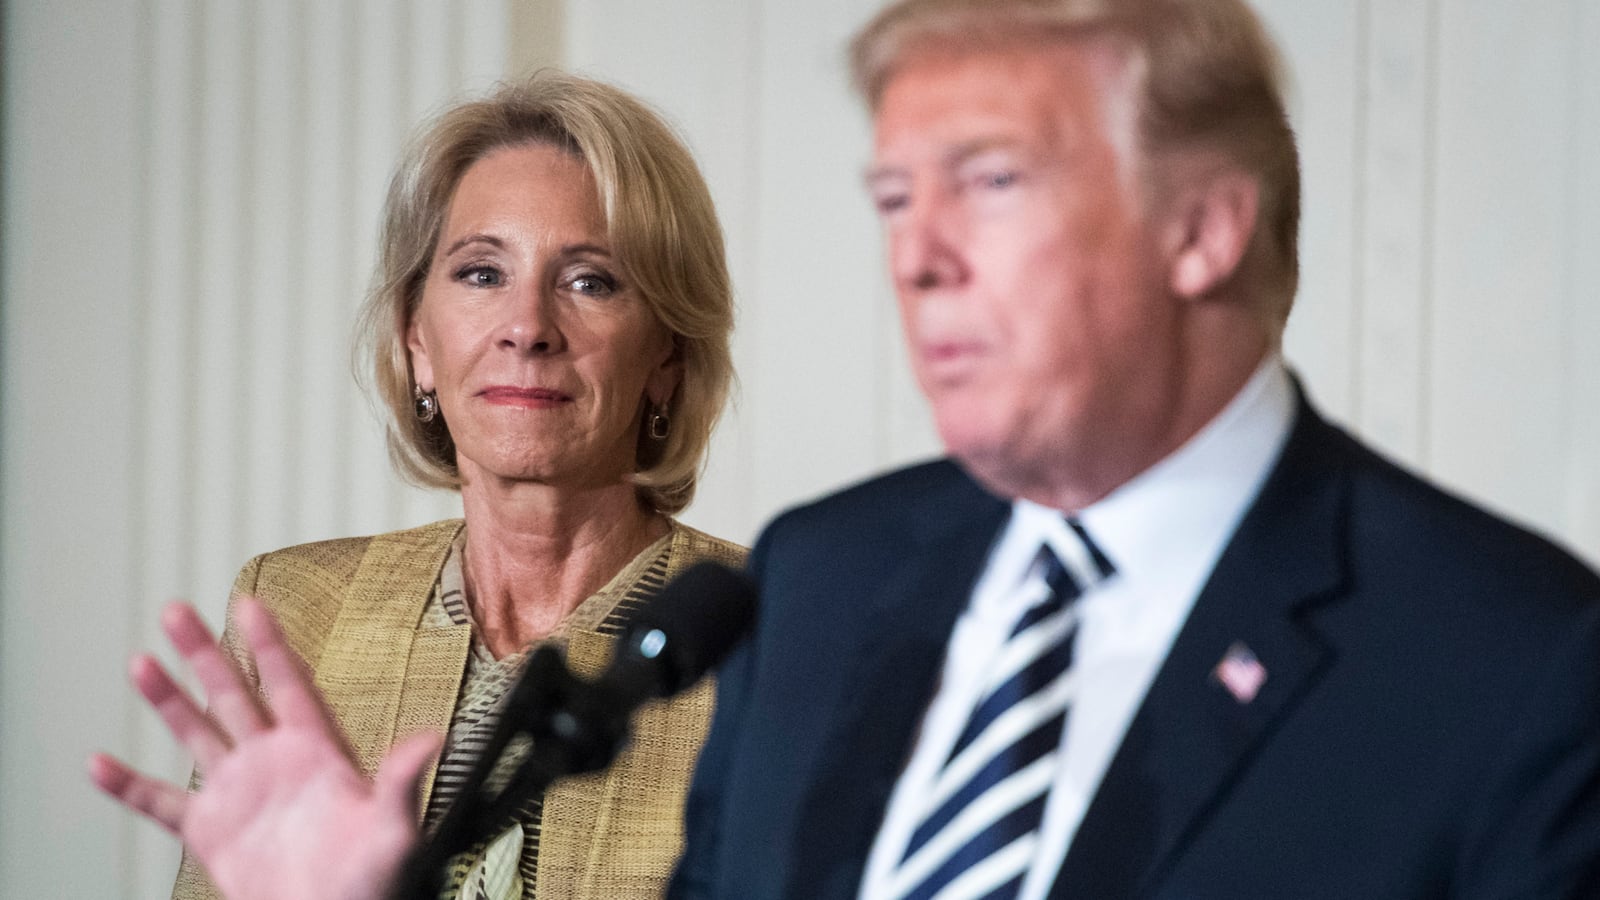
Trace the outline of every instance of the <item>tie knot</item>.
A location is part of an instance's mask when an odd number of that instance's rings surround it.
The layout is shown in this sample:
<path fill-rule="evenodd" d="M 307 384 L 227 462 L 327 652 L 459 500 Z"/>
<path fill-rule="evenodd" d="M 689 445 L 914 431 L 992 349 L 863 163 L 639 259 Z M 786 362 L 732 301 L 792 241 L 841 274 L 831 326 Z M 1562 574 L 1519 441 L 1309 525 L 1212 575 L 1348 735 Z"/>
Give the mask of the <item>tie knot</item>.
<path fill-rule="evenodd" d="M 1083 546 L 1094 566 L 1093 581 L 1098 582 L 1116 573 L 1116 567 L 1093 540 L 1081 522 L 1075 517 L 1067 517 L 1066 521 Z"/>
<path fill-rule="evenodd" d="M 1053 548 L 1047 543 L 1040 547 L 1038 557 L 1041 573 L 1051 593 L 1056 597 L 1075 597 L 1080 591 L 1078 578 L 1069 572 Z"/>
<path fill-rule="evenodd" d="M 1066 563 L 1048 542 L 1040 547 L 1039 555 L 1043 576 L 1051 591 L 1064 599 L 1075 598 L 1085 589 L 1114 574 L 1117 568 L 1091 538 L 1085 528 L 1076 518 L 1067 517 L 1066 521 L 1080 544 L 1082 553 L 1078 554 L 1067 551 L 1071 561 Z"/>

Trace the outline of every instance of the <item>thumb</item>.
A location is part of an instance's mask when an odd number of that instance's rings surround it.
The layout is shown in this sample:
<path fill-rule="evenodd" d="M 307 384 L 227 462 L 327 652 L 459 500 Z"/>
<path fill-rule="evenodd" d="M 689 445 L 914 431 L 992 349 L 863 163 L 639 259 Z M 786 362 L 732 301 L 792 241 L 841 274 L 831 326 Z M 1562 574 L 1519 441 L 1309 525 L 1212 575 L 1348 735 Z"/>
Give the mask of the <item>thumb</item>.
<path fill-rule="evenodd" d="M 437 733 L 418 733 L 401 740 L 392 747 L 381 763 L 374 782 L 375 797 L 381 805 L 407 817 L 407 821 L 415 823 L 420 805 L 420 783 L 424 773 L 441 748 L 444 736 Z"/>

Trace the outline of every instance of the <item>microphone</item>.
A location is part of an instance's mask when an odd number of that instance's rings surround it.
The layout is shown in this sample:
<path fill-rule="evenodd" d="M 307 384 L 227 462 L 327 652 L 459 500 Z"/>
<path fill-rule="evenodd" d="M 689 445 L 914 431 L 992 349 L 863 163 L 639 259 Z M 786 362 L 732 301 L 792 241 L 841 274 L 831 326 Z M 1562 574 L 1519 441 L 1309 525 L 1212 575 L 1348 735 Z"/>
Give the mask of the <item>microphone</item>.
<path fill-rule="evenodd" d="M 617 701 L 632 708 L 645 700 L 672 695 L 694 684 L 729 652 L 753 622 L 757 597 L 754 583 L 744 574 L 713 562 L 701 562 L 685 570 L 638 610 L 619 638 L 611 665 L 596 681 L 596 686 L 615 686 Z"/>
<path fill-rule="evenodd" d="M 758 596 L 754 583 L 742 573 L 713 562 L 701 562 L 687 569 L 638 607 L 619 638 L 610 665 L 592 682 L 574 675 L 566 666 L 562 652 L 547 644 L 536 649 L 502 705 L 501 719 L 457 797 L 430 838 L 416 848 L 405 863 L 396 884 L 395 900 L 438 897 L 443 868 L 450 858 L 509 825 L 526 798 L 542 792 L 558 777 L 599 770 L 610 764 L 627 739 L 632 713 L 650 699 L 670 696 L 694 684 L 724 657 L 753 624 Z M 515 737 L 531 738 L 529 755 L 495 795 L 483 788 L 507 744 Z"/>

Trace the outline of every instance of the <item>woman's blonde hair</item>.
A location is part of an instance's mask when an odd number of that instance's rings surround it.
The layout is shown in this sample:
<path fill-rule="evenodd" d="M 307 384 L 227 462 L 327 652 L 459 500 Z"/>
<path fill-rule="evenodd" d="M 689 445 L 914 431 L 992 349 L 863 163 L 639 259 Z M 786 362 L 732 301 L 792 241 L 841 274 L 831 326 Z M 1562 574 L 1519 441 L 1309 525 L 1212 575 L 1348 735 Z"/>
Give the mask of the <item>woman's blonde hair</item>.
<path fill-rule="evenodd" d="M 875 113 L 884 90 L 897 69 L 925 47 L 1014 50 L 1019 44 L 1104 38 L 1130 49 L 1138 76 L 1139 142 L 1147 157 L 1177 148 L 1202 148 L 1217 151 L 1257 179 L 1261 196 L 1261 213 L 1249 252 L 1259 263 L 1279 327 L 1287 317 L 1297 285 L 1300 188 L 1298 153 L 1284 104 L 1280 59 L 1261 22 L 1242 0 L 902 0 L 885 8 L 858 33 L 850 47 L 854 83 Z"/>
<path fill-rule="evenodd" d="M 531 143 L 560 147 L 582 159 L 594 175 L 612 254 L 623 275 L 672 334 L 683 377 L 667 408 L 671 431 L 663 442 L 650 439 L 642 426 L 637 469 L 631 477 L 645 506 L 668 514 L 682 510 L 692 498 L 713 429 L 733 380 L 729 339 L 733 322 L 733 304 L 721 230 L 708 190 L 688 150 L 661 118 L 637 99 L 611 85 L 546 70 L 526 80 L 503 84 L 486 97 L 451 107 L 427 123 L 411 143 L 390 184 L 384 209 L 378 267 L 360 319 L 358 368 L 388 411 L 387 436 L 391 459 L 403 476 L 419 485 L 460 489 L 455 445 L 442 416 L 425 423 L 417 417 L 406 332 L 418 305 L 453 192 L 469 166 L 498 148 Z"/>

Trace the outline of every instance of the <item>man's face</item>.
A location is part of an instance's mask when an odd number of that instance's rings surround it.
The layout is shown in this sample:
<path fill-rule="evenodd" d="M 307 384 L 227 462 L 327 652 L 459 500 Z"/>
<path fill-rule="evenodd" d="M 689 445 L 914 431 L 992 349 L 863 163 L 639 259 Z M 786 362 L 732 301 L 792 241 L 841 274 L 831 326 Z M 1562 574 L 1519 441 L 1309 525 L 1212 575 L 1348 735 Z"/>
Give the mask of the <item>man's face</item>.
<path fill-rule="evenodd" d="M 891 270 L 913 364 L 946 448 L 994 491 L 1057 503 L 1098 497 L 1039 496 L 1063 476 L 1091 484 L 1124 456 L 1157 441 L 1178 369 L 1177 302 L 1166 290 L 1161 255 L 1134 165 L 1133 102 L 1114 58 L 1089 48 L 1059 47 L 1017 52 L 920 53 L 912 57 L 888 82 L 876 115 L 875 161 L 867 181 L 886 229 Z"/>

